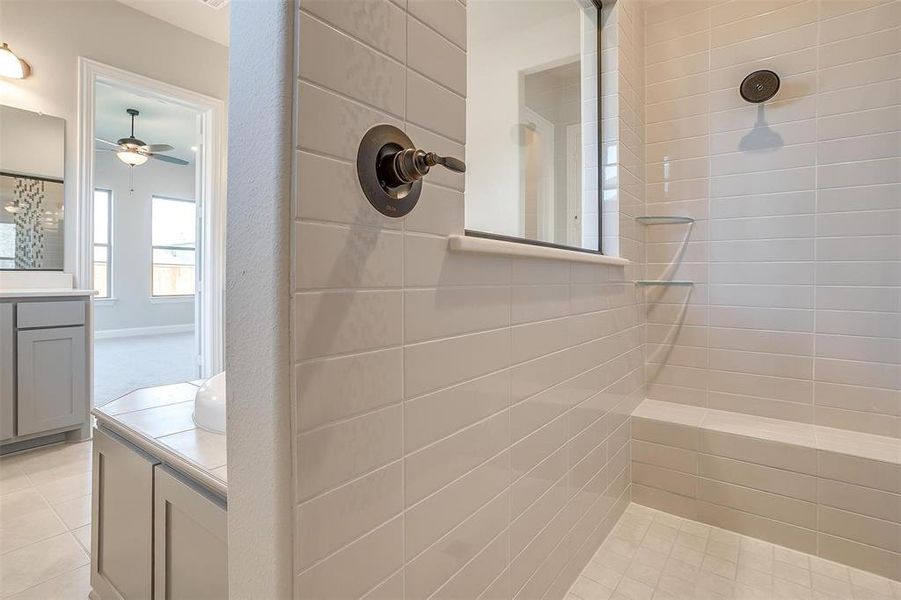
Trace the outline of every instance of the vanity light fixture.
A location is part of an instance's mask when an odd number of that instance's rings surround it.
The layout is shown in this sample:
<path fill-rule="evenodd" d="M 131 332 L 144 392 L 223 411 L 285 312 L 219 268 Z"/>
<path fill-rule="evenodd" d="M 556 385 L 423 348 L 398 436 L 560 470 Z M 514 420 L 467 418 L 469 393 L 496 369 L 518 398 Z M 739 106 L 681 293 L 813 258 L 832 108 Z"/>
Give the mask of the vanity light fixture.
<path fill-rule="evenodd" d="M 9 47 L 7 43 L 4 42 L 0 44 L 0 77 L 16 79 L 23 79 L 29 76 L 31 72 L 31 67 L 27 62 L 17 56 Z"/>

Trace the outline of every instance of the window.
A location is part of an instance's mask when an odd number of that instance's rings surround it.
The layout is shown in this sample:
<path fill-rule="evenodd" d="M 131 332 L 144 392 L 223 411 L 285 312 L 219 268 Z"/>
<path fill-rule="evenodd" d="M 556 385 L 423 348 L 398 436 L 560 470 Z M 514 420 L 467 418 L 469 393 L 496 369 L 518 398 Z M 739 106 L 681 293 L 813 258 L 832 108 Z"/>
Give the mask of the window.
<path fill-rule="evenodd" d="M 112 194 L 110 190 L 97 189 L 94 193 L 93 250 L 93 286 L 97 293 L 96 298 L 110 298 L 112 285 L 111 252 L 111 230 Z"/>
<path fill-rule="evenodd" d="M 157 297 L 190 296 L 195 294 L 196 232 L 196 205 L 194 201 L 153 196 L 152 201 L 152 296 Z"/>

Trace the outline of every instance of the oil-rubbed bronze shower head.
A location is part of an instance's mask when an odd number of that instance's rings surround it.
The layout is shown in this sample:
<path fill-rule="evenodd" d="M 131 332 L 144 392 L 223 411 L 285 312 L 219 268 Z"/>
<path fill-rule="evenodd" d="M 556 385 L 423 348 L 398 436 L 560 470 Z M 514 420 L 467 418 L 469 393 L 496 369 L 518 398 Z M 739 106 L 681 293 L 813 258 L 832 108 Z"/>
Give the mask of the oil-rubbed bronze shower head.
<path fill-rule="evenodd" d="M 752 103 L 761 103 L 771 99 L 778 91 L 780 87 L 780 80 L 778 75 L 774 72 L 770 70 L 758 70 L 745 77 L 740 86 L 740 93 L 743 99 Z"/>

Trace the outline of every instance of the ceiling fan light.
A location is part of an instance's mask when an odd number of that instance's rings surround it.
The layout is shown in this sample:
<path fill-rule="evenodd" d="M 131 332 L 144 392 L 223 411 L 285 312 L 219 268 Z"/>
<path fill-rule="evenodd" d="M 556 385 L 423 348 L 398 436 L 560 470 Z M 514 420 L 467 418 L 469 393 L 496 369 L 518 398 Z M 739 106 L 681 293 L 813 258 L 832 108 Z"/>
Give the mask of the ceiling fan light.
<path fill-rule="evenodd" d="M 143 164 L 148 160 L 148 156 L 135 151 L 126 150 L 116 152 L 116 156 L 123 162 L 131 166 L 138 166 Z"/>
<path fill-rule="evenodd" d="M 30 74 L 30 66 L 25 61 L 20 59 L 8 46 L 6 43 L 0 43 L 0 76 L 15 79 L 23 79 Z"/>

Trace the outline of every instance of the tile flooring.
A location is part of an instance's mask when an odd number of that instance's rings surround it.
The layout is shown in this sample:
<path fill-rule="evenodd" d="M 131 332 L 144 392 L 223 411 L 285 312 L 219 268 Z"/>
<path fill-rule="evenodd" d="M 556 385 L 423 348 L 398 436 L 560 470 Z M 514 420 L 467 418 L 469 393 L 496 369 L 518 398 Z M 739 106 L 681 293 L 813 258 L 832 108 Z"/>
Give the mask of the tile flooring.
<path fill-rule="evenodd" d="M 568 593 L 567 600 L 901 600 L 901 584 L 868 573 L 751 538 L 632 504 Z M 91 481 L 91 442 L 61 444 L 0 459 L 0 597 L 17 599 L 84 600 L 90 591 L 89 576 Z"/>
<path fill-rule="evenodd" d="M 90 590 L 90 567 L 89 563 L 91 506 L 91 441 L 74 444 L 57 444 L 49 447 L 0 458 L 0 598 L 55 600 L 86 599 Z"/>
<path fill-rule="evenodd" d="M 632 503 L 605 542 L 570 589 L 566 600 L 860 600 L 901 600 L 901 584 L 872 574 L 756 539 L 681 518 Z"/>

